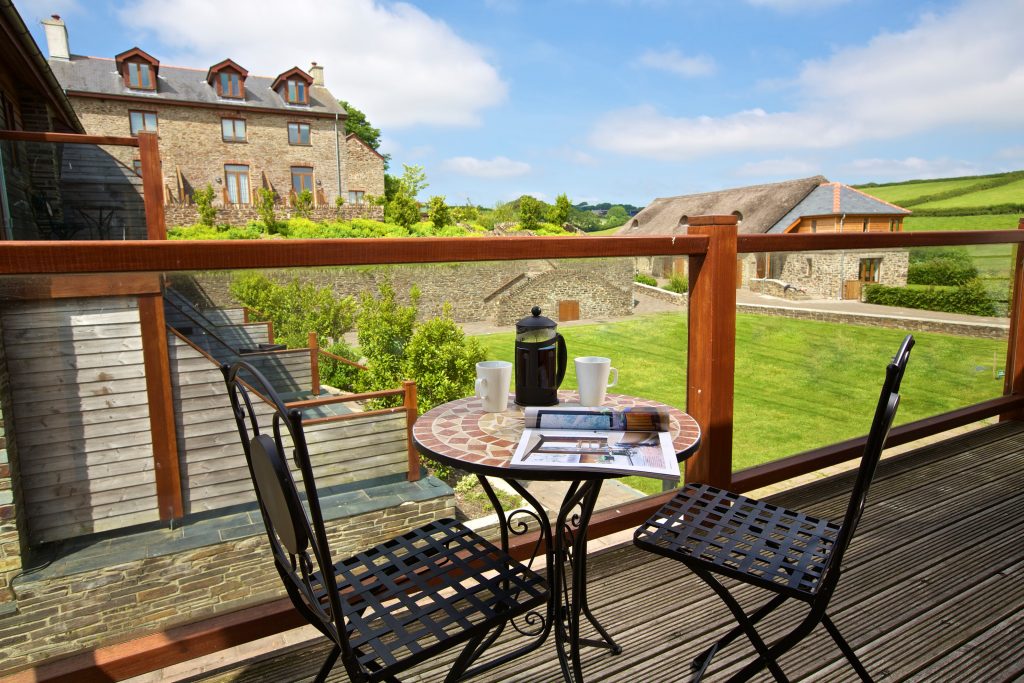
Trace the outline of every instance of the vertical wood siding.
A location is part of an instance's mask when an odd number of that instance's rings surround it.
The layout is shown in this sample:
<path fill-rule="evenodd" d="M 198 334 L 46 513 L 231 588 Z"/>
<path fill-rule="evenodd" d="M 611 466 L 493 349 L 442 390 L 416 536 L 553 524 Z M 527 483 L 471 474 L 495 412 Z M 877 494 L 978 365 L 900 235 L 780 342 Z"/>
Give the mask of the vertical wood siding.
<path fill-rule="evenodd" d="M 21 487 L 24 496 L 29 542 L 36 544 L 158 520 L 147 398 L 138 312 L 135 300 L 127 296 L 96 299 L 72 299 L 6 304 L 2 313 L 3 336 L 11 387 Z"/>

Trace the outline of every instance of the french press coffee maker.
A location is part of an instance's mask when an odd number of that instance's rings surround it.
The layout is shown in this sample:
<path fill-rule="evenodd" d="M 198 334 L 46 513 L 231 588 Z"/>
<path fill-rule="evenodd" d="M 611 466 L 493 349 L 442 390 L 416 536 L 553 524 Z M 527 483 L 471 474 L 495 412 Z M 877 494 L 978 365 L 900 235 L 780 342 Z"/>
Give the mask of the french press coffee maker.
<path fill-rule="evenodd" d="M 556 331 L 557 323 L 541 315 L 541 308 L 533 306 L 532 315 L 519 320 L 516 326 L 515 359 L 515 404 L 526 406 L 548 406 L 558 404 L 557 391 L 565 375 L 567 360 L 567 351 L 564 338 Z"/>

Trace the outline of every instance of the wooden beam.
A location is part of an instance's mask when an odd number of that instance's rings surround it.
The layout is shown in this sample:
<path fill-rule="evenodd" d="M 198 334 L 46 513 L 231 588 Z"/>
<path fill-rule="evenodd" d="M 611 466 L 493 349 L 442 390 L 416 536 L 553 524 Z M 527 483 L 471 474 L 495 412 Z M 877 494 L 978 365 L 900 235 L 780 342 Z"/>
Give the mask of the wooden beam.
<path fill-rule="evenodd" d="M 767 463 L 738 472 L 733 475 L 730 489 L 739 492 L 752 490 L 860 457 L 863 451 L 867 436 L 862 436 Z M 913 422 L 893 427 L 886 442 L 887 448 L 905 444 L 1009 411 L 1015 412 L 1024 409 L 1024 394 L 996 398 L 977 404 Z"/>
<path fill-rule="evenodd" d="M 1005 368 L 1004 395 L 1024 395 L 1024 323 L 1021 318 L 1024 313 L 1024 249 L 1018 243 L 1014 250 L 1014 267 L 1012 285 L 1012 293 L 1009 314 L 1010 321 Z M 1024 411 L 1017 411 L 1000 415 L 1000 420 L 1017 419 L 1024 419 Z M 1018 233 L 1024 232 L 1024 218 L 1020 218 L 1018 225 Z"/>
<path fill-rule="evenodd" d="M 287 240 L 219 240 L 197 241 L 176 240 L 132 241 L 64 241 L 48 242 L 0 241 L 0 274 L 19 274 L 85 272 L 166 272 L 175 271 L 395 264 L 404 263 L 430 263 L 567 258 L 618 257 L 704 253 L 708 239 L 697 236 L 662 237 L 492 237 L 476 239 L 456 238 L 431 238 Z"/>
<path fill-rule="evenodd" d="M 147 390 L 150 424 L 153 447 L 157 496 L 160 519 L 164 521 L 182 517 L 184 513 L 176 435 L 176 428 L 169 363 L 169 358 L 162 295 L 157 293 L 138 297 L 138 302 Z"/>
<path fill-rule="evenodd" d="M 164 182 L 160 158 L 158 137 L 156 133 L 150 132 L 140 132 L 138 135 L 143 186 L 143 195 L 147 227 L 147 239 L 152 240 L 166 240 L 166 229 L 163 193 Z"/>
<path fill-rule="evenodd" d="M 413 426 L 418 416 L 418 409 L 417 386 L 414 380 L 403 380 L 402 385 L 404 393 L 404 407 L 406 411 L 408 462 L 407 481 L 417 481 L 421 478 L 420 453 L 414 444 L 413 433 Z"/>
<path fill-rule="evenodd" d="M 70 133 L 44 132 L 36 132 L 9 130 L 0 130 L 0 140 L 7 140 L 31 142 L 63 143 L 86 144 L 139 147 L 139 140 L 134 137 L 124 137 L 85 135 Z"/>
<path fill-rule="evenodd" d="M 133 273 L 114 277 L 106 274 L 48 275 L 35 276 L 13 279 L 0 285 L 0 297 L 7 299 L 21 299 L 26 300 L 121 296 L 160 293 L 160 276 L 152 273 Z"/>
<path fill-rule="evenodd" d="M 733 393 L 735 357 L 736 303 L 737 217 L 729 216 L 698 216 L 690 218 L 688 233 L 709 237 L 709 245 L 706 255 L 690 256 L 689 273 L 689 304 L 687 386 L 687 412 L 696 419 L 702 430 L 702 439 L 699 451 L 685 462 L 686 481 L 706 483 L 725 488 L 729 487 L 732 465 Z"/>
<path fill-rule="evenodd" d="M 308 332 L 308 345 L 310 356 L 311 377 L 312 385 L 312 396 L 319 396 L 321 392 L 319 373 L 319 344 L 316 332 Z"/>
<path fill-rule="evenodd" d="M 936 246 L 1008 243 L 1024 243 L 1024 235 L 1012 230 L 971 231 L 876 232 L 838 233 L 829 232 L 786 234 L 743 234 L 738 236 L 737 249 L 738 253 L 753 253 L 867 249 L 882 249 Z"/>
<path fill-rule="evenodd" d="M 304 619 L 296 612 L 289 599 L 280 599 L 192 624 L 177 627 L 152 635 L 78 654 L 41 664 L 3 679 L 3 683 L 107 683 L 121 680 L 305 625 Z"/>

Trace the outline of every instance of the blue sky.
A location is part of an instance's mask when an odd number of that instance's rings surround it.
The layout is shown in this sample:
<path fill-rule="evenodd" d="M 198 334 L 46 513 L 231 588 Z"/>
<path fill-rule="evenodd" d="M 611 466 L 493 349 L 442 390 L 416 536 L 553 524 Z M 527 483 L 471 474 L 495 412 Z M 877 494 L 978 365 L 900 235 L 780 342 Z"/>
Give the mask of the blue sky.
<path fill-rule="evenodd" d="M 527 193 L 549 200 L 563 191 L 574 201 L 612 201 L 644 205 L 654 198 L 820 174 L 851 184 L 1024 169 L 1024 10 L 1024 0 L 642 0 L 445 0 L 399 3 L 364 0 L 247 0 L 241 5 L 195 0 L 14 0 L 41 46 L 46 46 L 37 20 L 57 12 L 67 21 L 72 53 L 109 57 L 137 44 L 167 64 L 206 67 L 228 56 L 256 74 L 273 75 L 295 65 L 324 64 L 327 85 L 335 95 L 360 107 L 381 130 L 396 173 L 405 164 L 424 165 L 430 185 L 424 194 L 488 205 Z"/>

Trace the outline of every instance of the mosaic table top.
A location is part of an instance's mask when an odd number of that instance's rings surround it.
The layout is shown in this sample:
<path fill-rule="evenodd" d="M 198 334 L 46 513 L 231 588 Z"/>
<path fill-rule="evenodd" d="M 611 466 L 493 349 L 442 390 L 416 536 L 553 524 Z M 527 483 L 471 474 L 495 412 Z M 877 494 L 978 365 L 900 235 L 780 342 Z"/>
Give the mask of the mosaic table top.
<path fill-rule="evenodd" d="M 421 452 L 442 462 L 469 472 L 507 476 L 509 472 L 509 462 L 520 439 L 524 426 L 524 408 L 515 404 L 510 394 L 506 411 L 497 413 L 483 413 L 480 399 L 473 397 L 461 399 L 438 406 L 419 417 L 413 427 L 414 442 Z M 655 401 L 621 394 L 608 394 L 603 406 L 617 408 L 637 406 L 650 406 L 667 408 L 671 418 L 669 431 L 675 448 L 681 460 L 695 452 L 700 439 L 700 428 L 691 416 L 677 409 Z M 605 473 L 561 471 L 547 469 L 535 470 L 517 467 L 514 471 L 516 479 L 568 479 L 616 476 Z M 574 391 L 563 390 L 559 392 L 560 406 L 578 406 L 578 394 Z"/>

